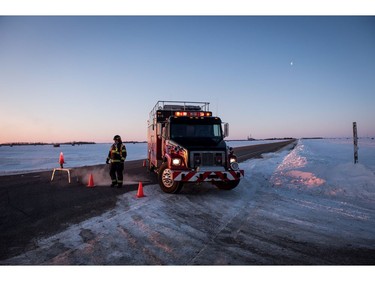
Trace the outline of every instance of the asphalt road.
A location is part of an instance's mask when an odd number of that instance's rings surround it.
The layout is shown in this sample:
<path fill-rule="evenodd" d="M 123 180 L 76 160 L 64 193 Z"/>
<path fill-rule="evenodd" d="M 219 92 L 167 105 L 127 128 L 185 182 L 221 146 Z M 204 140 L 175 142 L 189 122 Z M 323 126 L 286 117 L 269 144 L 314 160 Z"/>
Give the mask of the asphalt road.
<path fill-rule="evenodd" d="M 142 165 L 143 160 L 125 162 L 125 179 L 132 179 L 122 188 L 109 188 L 108 166 L 101 165 L 72 169 L 72 183 L 68 183 L 66 174 L 56 174 L 55 179 L 51 182 L 51 171 L 18 175 L 4 176 L 0 177 L 0 261 L 13 257 L 35 248 L 35 241 L 40 237 L 46 237 L 66 229 L 69 225 L 77 223 L 89 218 L 97 216 L 115 207 L 118 196 L 124 193 L 137 190 L 139 181 L 145 186 L 158 183 L 154 173 L 148 173 Z M 294 141 L 294 140 L 282 142 L 234 148 L 240 162 L 253 157 L 259 157 L 262 153 L 276 151 Z M 93 188 L 87 187 L 86 176 L 95 171 L 108 178 L 108 184 L 98 184 Z"/>

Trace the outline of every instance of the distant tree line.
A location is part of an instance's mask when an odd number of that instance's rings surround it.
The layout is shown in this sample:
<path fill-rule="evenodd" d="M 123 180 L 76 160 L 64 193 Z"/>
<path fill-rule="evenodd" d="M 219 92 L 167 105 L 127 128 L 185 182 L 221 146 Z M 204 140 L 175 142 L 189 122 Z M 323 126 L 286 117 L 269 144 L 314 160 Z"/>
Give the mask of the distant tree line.
<path fill-rule="evenodd" d="M 290 137 L 285 137 L 283 138 L 274 138 L 258 139 L 251 138 L 243 139 L 236 139 L 226 140 L 229 141 L 255 141 L 270 140 L 291 140 L 296 138 Z"/>
<path fill-rule="evenodd" d="M 67 145 L 73 145 L 92 144 L 96 144 L 95 142 L 77 141 L 72 141 L 74 142 L 55 143 L 36 142 L 16 142 L 4 143 L 0 144 L 2 146 L 31 146 L 48 145 L 52 145 L 56 146 L 56 144 Z"/>
<path fill-rule="evenodd" d="M 57 147 L 60 145 L 73 145 L 71 146 L 77 145 L 92 144 L 96 144 L 95 142 L 81 141 L 73 141 L 71 142 L 52 143 L 40 142 L 15 142 L 1 143 L 0 146 L 33 146 L 48 145 L 52 145 L 56 147 Z M 124 141 L 124 143 L 133 143 L 131 144 L 140 143 L 146 143 L 146 141 Z"/>

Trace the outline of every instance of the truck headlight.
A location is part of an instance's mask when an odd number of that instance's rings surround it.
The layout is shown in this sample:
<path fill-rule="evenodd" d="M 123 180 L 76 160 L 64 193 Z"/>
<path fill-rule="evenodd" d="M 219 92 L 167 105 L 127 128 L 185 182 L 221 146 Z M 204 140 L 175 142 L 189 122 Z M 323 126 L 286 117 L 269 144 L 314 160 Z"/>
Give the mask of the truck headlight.
<path fill-rule="evenodd" d="M 181 164 L 181 159 L 179 158 L 173 158 L 172 161 L 172 165 L 176 166 L 180 166 Z"/>
<path fill-rule="evenodd" d="M 229 159 L 231 169 L 234 170 L 238 170 L 239 168 L 239 166 L 237 162 L 237 158 L 235 156 L 231 156 Z"/>
<path fill-rule="evenodd" d="M 237 162 L 237 158 L 235 157 L 230 157 L 229 160 L 230 164 L 231 163 Z"/>

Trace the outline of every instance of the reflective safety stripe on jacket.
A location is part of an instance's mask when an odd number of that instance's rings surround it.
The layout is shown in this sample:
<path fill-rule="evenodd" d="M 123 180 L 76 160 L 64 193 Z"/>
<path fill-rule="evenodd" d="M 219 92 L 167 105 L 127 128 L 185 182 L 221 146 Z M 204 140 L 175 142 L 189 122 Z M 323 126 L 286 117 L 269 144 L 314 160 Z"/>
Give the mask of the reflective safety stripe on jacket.
<path fill-rule="evenodd" d="M 115 144 L 112 145 L 108 155 L 108 159 L 110 159 L 112 163 L 119 162 L 124 162 L 127 156 L 127 153 L 125 145 L 122 142 L 120 145 L 120 148 Z"/>

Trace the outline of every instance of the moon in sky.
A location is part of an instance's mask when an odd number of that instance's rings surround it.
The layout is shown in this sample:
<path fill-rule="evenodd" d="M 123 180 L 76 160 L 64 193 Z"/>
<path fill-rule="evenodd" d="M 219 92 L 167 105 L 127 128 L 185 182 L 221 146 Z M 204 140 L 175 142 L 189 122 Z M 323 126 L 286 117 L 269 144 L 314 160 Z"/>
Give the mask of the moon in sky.
<path fill-rule="evenodd" d="M 290 66 L 293 66 L 294 64 L 294 62 L 292 60 L 290 63 Z"/>

